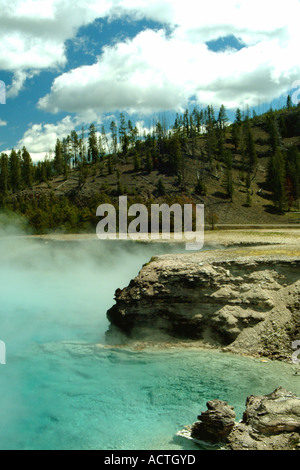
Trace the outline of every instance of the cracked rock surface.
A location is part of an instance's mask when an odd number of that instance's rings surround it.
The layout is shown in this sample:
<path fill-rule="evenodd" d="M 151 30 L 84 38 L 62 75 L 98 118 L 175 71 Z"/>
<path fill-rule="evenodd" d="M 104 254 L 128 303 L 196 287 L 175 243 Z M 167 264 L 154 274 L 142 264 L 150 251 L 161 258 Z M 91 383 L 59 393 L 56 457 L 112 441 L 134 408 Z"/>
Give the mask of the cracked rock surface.
<path fill-rule="evenodd" d="M 112 330 L 116 328 L 132 338 L 159 338 L 159 332 L 174 338 L 196 340 L 214 347 L 221 347 L 234 352 L 264 356 L 280 359 L 291 357 L 291 343 L 298 339 L 300 310 L 300 258 L 292 256 L 293 250 L 289 246 L 289 254 L 273 252 L 268 247 L 268 255 L 264 254 L 263 247 L 258 247 L 247 256 L 247 250 L 219 250 L 173 255 L 165 255 L 156 257 L 143 267 L 138 275 L 125 289 L 116 291 L 115 304 L 107 313 Z"/>
<path fill-rule="evenodd" d="M 241 422 L 235 422 L 235 409 L 226 402 L 218 400 L 212 400 L 207 403 L 208 410 L 201 413 L 197 422 L 181 431 L 177 435 L 185 438 L 192 439 L 201 444 L 208 443 L 218 444 L 220 448 L 232 450 L 300 450 L 300 398 L 280 386 L 270 394 L 263 396 L 249 396 L 246 401 L 246 408 Z"/>

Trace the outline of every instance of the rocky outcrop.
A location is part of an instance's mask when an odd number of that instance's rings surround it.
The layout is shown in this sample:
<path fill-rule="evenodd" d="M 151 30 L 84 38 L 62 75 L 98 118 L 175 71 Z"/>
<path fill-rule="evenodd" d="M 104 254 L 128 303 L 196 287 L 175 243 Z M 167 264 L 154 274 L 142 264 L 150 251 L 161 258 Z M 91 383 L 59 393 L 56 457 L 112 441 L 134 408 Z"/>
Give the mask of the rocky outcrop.
<path fill-rule="evenodd" d="M 207 403 L 208 411 L 203 412 L 198 418 L 200 420 L 176 435 L 200 442 L 219 443 L 220 448 L 226 448 L 230 450 L 300 450 L 300 398 L 288 391 L 280 387 L 270 394 L 265 396 L 251 396 L 247 398 L 245 410 L 242 421 L 238 423 L 234 423 L 234 409 L 225 402 L 214 400 Z"/>
<path fill-rule="evenodd" d="M 257 248 L 247 255 L 240 256 L 239 250 L 219 250 L 179 255 L 167 255 L 154 258 L 144 266 L 137 277 L 125 289 L 116 291 L 116 304 L 106 313 L 111 324 L 111 331 L 116 327 L 123 332 L 136 338 L 147 337 L 158 337 L 157 333 L 164 333 L 173 337 L 200 340 L 205 344 L 226 347 L 233 351 L 270 356 L 276 358 L 291 357 L 291 342 L 300 338 L 293 337 L 300 314 L 299 308 L 300 290 L 300 259 L 289 255 L 275 253 L 265 255 L 262 249 Z"/>
<path fill-rule="evenodd" d="M 208 410 L 202 413 L 198 418 L 198 422 L 194 423 L 191 430 L 191 437 L 200 441 L 221 442 L 225 440 L 234 428 L 236 415 L 233 407 L 227 404 L 229 403 L 218 400 L 212 400 L 207 403 Z"/>

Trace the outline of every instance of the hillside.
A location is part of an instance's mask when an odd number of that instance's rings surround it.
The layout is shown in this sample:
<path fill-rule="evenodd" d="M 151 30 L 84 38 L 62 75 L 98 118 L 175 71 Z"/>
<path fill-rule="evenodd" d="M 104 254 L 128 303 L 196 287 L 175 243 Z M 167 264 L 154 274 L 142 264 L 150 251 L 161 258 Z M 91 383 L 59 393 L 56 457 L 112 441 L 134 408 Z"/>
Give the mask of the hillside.
<path fill-rule="evenodd" d="M 152 203 L 205 203 L 207 225 L 214 223 L 229 225 L 280 225 L 300 223 L 299 193 L 300 171 L 300 161 L 298 152 L 300 148 L 300 108 L 296 107 L 268 113 L 228 125 L 215 118 L 211 127 L 208 115 L 205 121 L 206 132 L 196 126 L 192 113 L 188 122 L 184 115 L 180 122 L 174 125 L 172 131 L 156 132 L 130 144 L 120 135 L 120 146 L 113 152 L 92 158 L 93 144 L 90 140 L 94 133 L 89 134 L 89 157 L 83 162 L 68 156 L 68 167 L 64 166 L 64 171 L 50 173 L 50 177 L 40 177 L 28 187 L 15 191 L 8 190 L 2 196 L 2 208 L 24 215 L 37 232 L 61 229 L 68 232 L 93 231 L 97 223 L 96 210 L 100 203 L 109 202 L 118 205 L 118 195 L 128 195 L 129 202 Z M 285 155 L 285 170 L 282 186 L 284 194 L 279 202 L 272 184 L 268 183 L 270 161 L 279 151 Z M 296 167 L 289 168 L 289 149 L 296 151 Z M 253 140 L 254 163 L 249 163 L 251 157 L 247 139 Z M 239 132 L 239 137 L 235 138 L 235 126 Z M 269 122 L 275 123 L 273 129 Z M 275 127 L 276 135 L 271 132 Z M 40 165 L 39 170 L 46 172 Z M 58 153 L 57 148 L 53 164 Z"/>

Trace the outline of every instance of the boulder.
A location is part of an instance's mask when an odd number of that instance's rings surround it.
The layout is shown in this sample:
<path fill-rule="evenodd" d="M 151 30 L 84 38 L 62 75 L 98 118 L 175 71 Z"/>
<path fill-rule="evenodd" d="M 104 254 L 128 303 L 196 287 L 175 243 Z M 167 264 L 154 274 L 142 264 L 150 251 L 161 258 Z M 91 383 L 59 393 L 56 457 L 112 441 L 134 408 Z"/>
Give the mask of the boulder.
<path fill-rule="evenodd" d="M 189 436 L 183 433 L 178 433 L 179 436 L 186 437 L 198 441 L 205 441 L 208 443 L 219 443 L 221 448 L 226 448 L 230 450 L 300 450 L 300 398 L 280 386 L 270 394 L 263 396 L 249 396 L 246 401 L 246 408 L 242 419 L 239 423 L 235 422 L 236 415 L 233 407 L 226 402 L 218 400 L 208 401 L 207 406 L 208 410 L 201 413 L 197 422 L 193 424 L 190 428 Z"/>
<path fill-rule="evenodd" d="M 292 432 L 300 432 L 300 399 L 292 393 L 280 387 L 269 395 L 260 397 L 250 396 L 247 398 L 246 407 L 243 418 L 244 423 L 260 433 L 267 435 L 279 434 L 285 432 L 290 433 Z"/>
<path fill-rule="evenodd" d="M 192 426 L 191 435 L 192 438 L 202 441 L 219 442 L 224 441 L 230 433 L 235 425 L 235 421 L 236 415 L 232 406 L 229 406 L 227 402 L 216 400 L 212 400 L 207 403 L 208 410 L 204 412 L 198 417 L 199 421 Z"/>

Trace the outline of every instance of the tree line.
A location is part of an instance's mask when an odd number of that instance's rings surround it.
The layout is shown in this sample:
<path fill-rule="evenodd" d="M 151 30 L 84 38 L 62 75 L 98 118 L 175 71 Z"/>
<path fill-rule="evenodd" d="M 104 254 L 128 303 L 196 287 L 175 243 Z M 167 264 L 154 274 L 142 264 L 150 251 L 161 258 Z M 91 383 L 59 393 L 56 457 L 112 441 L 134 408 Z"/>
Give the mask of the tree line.
<path fill-rule="evenodd" d="M 233 201 L 235 188 L 233 170 L 239 168 L 246 187 L 246 205 L 251 205 L 251 185 L 257 170 L 258 160 L 254 132 L 255 126 L 260 126 L 268 133 L 269 161 L 267 170 L 266 185 L 273 195 L 273 201 L 277 211 L 284 211 L 300 203 L 300 173 L 299 152 L 297 146 L 284 148 L 283 139 L 291 136 L 291 128 L 294 133 L 299 133 L 299 107 L 294 108 L 288 96 L 286 108 L 276 111 L 271 110 L 263 116 L 258 116 L 253 112 L 236 110 L 233 122 L 229 122 L 227 111 L 223 104 L 217 112 L 211 105 L 204 109 L 195 108 L 176 115 L 173 125 L 168 126 L 164 117 L 153 122 L 152 128 L 142 132 L 121 112 L 118 121 L 112 120 L 107 133 L 103 125 L 99 130 L 92 122 L 87 131 L 83 128 L 78 133 L 75 129 L 63 139 L 57 139 L 53 153 L 40 162 L 34 164 L 29 153 L 25 147 L 21 150 L 12 150 L 9 155 L 2 153 L 0 157 L 0 193 L 2 197 L 27 189 L 31 189 L 35 183 L 48 182 L 54 177 L 63 175 L 66 180 L 72 170 L 77 170 L 79 175 L 78 181 L 79 187 L 84 183 L 91 165 L 97 167 L 100 175 L 114 173 L 117 164 L 127 164 L 129 160 L 133 163 L 133 171 L 149 173 L 155 170 L 162 174 L 175 176 L 184 193 L 186 185 L 187 157 L 197 160 L 199 168 L 195 190 L 198 195 L 206 195 L 203 166 L 213 173 L 213 166 L 222 165 L 225 169 L 224 187 L 226 196 Z M 159 178 L 157 184 L 158 193 L 162 195 L 165 193 L 163 178 Z M 121 192 L 122 187 L 118 177 Z"/>

